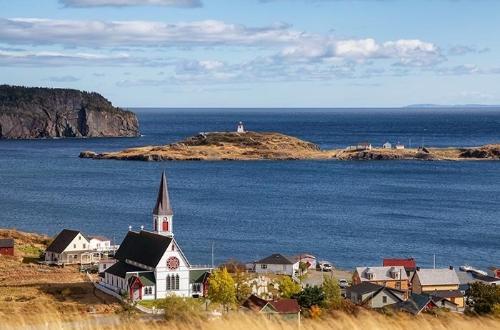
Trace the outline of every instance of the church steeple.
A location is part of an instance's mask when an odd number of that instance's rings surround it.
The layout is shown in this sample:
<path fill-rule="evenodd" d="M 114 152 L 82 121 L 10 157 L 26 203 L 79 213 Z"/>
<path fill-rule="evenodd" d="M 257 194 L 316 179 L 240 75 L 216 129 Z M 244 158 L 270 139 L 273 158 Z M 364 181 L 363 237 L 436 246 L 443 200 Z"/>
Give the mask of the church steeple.
<path fill-rule="evenodd" d="M 153 225 L 154 231 L 160 234 L 169 236 L 173 236 L 173 228 L 172 224 L 173 216 L 173 211 L 170 202 L 168 192 L 167 182 L 165 172 L 163 172 L 160 183 L 156 204 L 153 210 Z"/>

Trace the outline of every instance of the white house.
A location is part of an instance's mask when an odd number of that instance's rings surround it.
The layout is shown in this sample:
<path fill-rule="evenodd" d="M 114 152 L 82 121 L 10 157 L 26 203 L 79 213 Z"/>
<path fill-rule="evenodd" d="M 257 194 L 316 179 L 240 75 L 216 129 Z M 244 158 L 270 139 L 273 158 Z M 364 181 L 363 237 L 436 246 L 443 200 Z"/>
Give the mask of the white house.
<path fill-rule="evenodd" d="M 111 240 L 105 237 L 101 236 L 91 236 L 87 239 L 89 239 L 89 246 L 90 250 L 101 251 L 109 251 L 111 248 Z"/>
<path fill-rule="evenodd" d="M 165 174 L 163 172 L 157 200 L 153 213 L 153 231 L 142 230 L 138 232 L 129 231 L 115 255 L 116 263 L 106 269 L 100 283 L 105 288 L 110 289 L 120 294 L 127 293 L 131 299 L 135 300 L 164 298 L 168 295 L 175 295 L 185 297 L 196 297 L 205 295 L 208 287 L 208 279 L 211 269 L 207 267 L 195 267 L 191 265 L 174 238 L 173 229 L 173 212 L 170 204 Z"/>
<path fill-rule="evenodd" d="M 53 264 L 88 264 L 97 262 L 101 257 L 100 253 L 89 250 L 90 242 L 80 231 L 65 229 L 57 235 L 57 236 L 48 247 L 45 252 L 45 262 Z"/>
<path fill-rule="evenodd" d="M 384 143 L 382 147 L 384 148 L 382 149 L 390 149 L 392 148 L 392 144 L 389 142 L 385 142 L 387 143 Z"/>
<path fill-rule="evenodd" d="M 400 150 L 406 149 L 404 148 L 406 147 L 402 144 L 398 142 L 395 146 L 395 149 Z"/>
<path fill-rule="evenodd" d="M 281 274 L 285 275 L 294 276 L 299 270 L 299 260 L 293 260 L 292 258 L 288 258 L 280 254 L 273 254 L 269 256 L 254 262 L 254 268 L 253 270 L 257 273 L 266 273 Z"/>

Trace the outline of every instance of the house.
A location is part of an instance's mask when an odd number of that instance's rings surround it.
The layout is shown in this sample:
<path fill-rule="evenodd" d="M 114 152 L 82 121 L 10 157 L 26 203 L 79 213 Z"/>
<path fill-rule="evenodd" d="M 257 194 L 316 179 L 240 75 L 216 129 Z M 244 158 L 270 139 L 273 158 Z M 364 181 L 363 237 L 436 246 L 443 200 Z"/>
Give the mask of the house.
<path fill-rule="evenodd" d="M 408 293 L 409 284 L 408 277 L 405 268 L 402 266 L 386 266 L 384 267 L 357 267 L 353 275 L 353 285 L 359 284 L 364 282 L 368 282 L 379 285 L 384 286 Z"/>
<path fill-rule="evenodd" d="M 488 275 L 493 277 L 500 278 L 500 267 L 493 267 L 493 266 L 488 268 Z"/>
<path fill-rule="evenodd" d="M 355 304 L 375 309 L 399 303 L 405 300 L 406 292 L 390 288 L 389 287 L 369 282 L 362 282 L 346 289 L 346 296 Z"/>
<path fill-rule="evenodd" d="M 90 236 L 88 237 L 89 241 L 89 248 L 90 250 L 101 251 L 110 251 L 112 248 L 111 244 L 111 240 L 103 236 Z"/>
<path fill-rule="evenodd" d="M 261 298 L 253 294 L 252 294 L 242 303 L 241 307 L 243 311 L 255 312 L 256 313 L 265 314 L 269 318 L 278 316 L 282 319 L 289 320 L 298 320 L 300 317 L 300 313 L 301 309 L 296 299 L 282 299 L 270 301 Z"/>
<path fill-rule="evenodd" d="M 392 144 L 388 142 L 387 142 L 382 145 L 383 149 L 392 149 Z"/>
<path fill-rule="evenodd" d="M 372 149 L 372 145 L 368 142 L 361 142 L 357 144 L 356 149 L 357 150 L 370 150 Z"/>
<path fill-rule="evenodd" d="M 464 294 L 459 289 L 460 281 L 454 269 L 450 266 L 449 268 L 435 269 L 420 269 L 418 266 L 412 277 L 411 281 L 413 293 L 421 294 L 423 293 L 439 298 L 444 298 L 455 304 L 460 308 L 464 308 Z"/>
<path fill-rule="evenodd" d="M 500 278 L 493 277 L 488 275 L 484 275 L 473 271 L 456 270 L 456 273 L 459 279 L 460 283 L 460 288 L 465 288 L 467 289 L 470 284 L 478 282 L 489 285 L 500 285 Z"/>
<path fill-rule="evenodd" d="M 254 262 L 253 270 L 257 273 L 269 273 L 286 275 L 293 276 L 299 271 L 299 260 L 291 260 L 292 258 L 285 257 L 281 254 L 276 253 L 264 258 Z"/>
<path fill-rule="evenodd" d="M 69 264 L 89 264 L 98 262 L 100 258 L 100 253 L 94 252 L 89 249 L 89 241 L 80 231 L 65 229 L 61 231 L 47 248 L 45 252 L 45 260 L 47 263 L 60 265 Z"/>
<path fill-rule="evenodd" d="M 436 304 L 437 307 L 441 308 L 445 308 L 451 311 L 459 311 L 459 308 L 457 304 L 451 301 L 446 298 L 443 297 L 433 296 L 432 295 L 430 296 L 434 304 Z"/>
<path fill-rule="evenodd" d="M 383 265 L 384 267 L 395 266 L 403 266 L 408 276 L 412 276 L 411 275 L 416 269 L 416 260 L 413 258 L 384 258 L 383 261 Z"/>
<path fill-rule="evenodd" d="M 8 238 L 6 239 L 0 239 L 0 255 L 13 256 L 14 256 L 14 239 Z"/>
<path fill-rule="evenodd" d="M 104 270 L 104 274 L 98 286 L 105 292 L 110 290 L 117 294 L 127 294 L 131 300 L 142 300 L 161 299 L 171 295 L 186 297 L 197 297 L 206 295 L 208 287 L 208 279 L 211 269 L 207 267 L 195 267 L 190 264 L 174 237 L 173 226 L 173 211 L 170 203 L 165 173 L 162 173 L 157 200 L 153 212 L 153 231 L 142 230 L 138 232 L 129 230 L 127 234 L 115 255 L 116 263 Z"/>
<path fill-rule="evenodd" d="M 400 311 L 409 313 L 414 315 L 418 315 L 423 312 L 429 311 L 433 309 L 439 307 L 429 295 L 412 293 L 407 301 L 402 301 L 397 303 L 392 306 L 396 311 Z"/>
<path fill-rule="evenodd" d="M 395 146 L 395 149 L 400 150 L 406 149 L 404 148 L 406 147 L 402 144 L 398 142 Z"/>

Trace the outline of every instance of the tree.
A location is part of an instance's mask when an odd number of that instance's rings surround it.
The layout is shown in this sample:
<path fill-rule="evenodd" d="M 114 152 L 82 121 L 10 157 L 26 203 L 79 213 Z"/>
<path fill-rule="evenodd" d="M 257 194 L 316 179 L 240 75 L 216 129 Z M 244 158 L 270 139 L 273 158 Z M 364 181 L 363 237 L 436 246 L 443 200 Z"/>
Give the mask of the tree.
<path fill-rule="evenodd" d="M 244 301 L 249 297 L 252 292 L 252 290 L 250 286 L 249 286 L 247 282 L 247 278 L 243 272 L 237 270 L 234 279 L 235 281 L 236 299 L 238 303 L 242 303 Z"/>
<path fill-rule="evenodd" d="M 500 287 L 498 286 L 489 285 L 479 282 L 471 284 L 468 296 L 472 306 L 475 312 L 482 315 L 487 314 L 491 314 L 498 310 L 500 303 Z"/>
<path fill-rule="evenodd" d="M 337 279 L 333 276 L 324 276 L 322 288 L 324 293 L 325 299 L 324 304 L 326 308 L 333 309 L 339 309 L 342 303 L 341 290 Z"/>
<path fill-rule="evenodd" d="M 287 276 L 283 276 L 279 281 L 278 283 L 279 285 L 279 289 L 281 297 L 286 298 L 290 298 L 294 295 L 299 293 L 301 291 L 301 287 L 300 284 L 296 283 L 291 277 Z"/>
<path fill-rule="evenodd" d="M 222 304 L 225 310 L 231 305 L 236 302 L 236 294 L 235 283 L 232 277 L 228 272 L 226 268 L 214 270 L 209 279 L 208 298 L 213 302 Z"/>
<path fill-rule="evenodd" d="M 301 307 L 309 309 L 313 306 L 323 306 L 325 298 L 325 295 L 322 288 L 317 286 L 312 287 L 308 286 L 302 291 L 294 295 L 293 298 L 297 299 L 298 302 Z"/>

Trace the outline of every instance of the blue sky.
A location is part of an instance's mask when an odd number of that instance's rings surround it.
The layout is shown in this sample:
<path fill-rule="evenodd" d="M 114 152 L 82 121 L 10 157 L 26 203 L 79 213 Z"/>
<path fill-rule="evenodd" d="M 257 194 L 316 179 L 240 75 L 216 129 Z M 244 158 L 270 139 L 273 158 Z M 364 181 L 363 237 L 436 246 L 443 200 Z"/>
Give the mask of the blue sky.
<path fill-rule="evenodd" d="M 116 105 L 130 107 L 390 107 L 419 103 L 456 104 L 474 103 L 500 104 L 499 80 L 500 76 L 500 19 L 500 1 L 488 0 L 162 0 L 0 0 L 0 83 L 33 86 L 67 87 L 100 92 Z"/>

